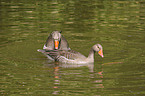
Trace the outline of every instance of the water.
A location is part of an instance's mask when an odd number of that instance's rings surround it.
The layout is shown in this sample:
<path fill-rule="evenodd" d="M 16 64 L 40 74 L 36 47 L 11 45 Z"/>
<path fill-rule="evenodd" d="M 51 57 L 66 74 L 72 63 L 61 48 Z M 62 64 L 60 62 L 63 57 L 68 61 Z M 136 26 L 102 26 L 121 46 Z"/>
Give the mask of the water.
<path fill-rule="evenodd" d="M 3 96 L 18 96 L 22 95 L 43 96 L 51 96 L 55 95 L 64 96 L 135 96 L 145 96 L 145 52 L 144 50 L 145 46 L 144 42 L 145 32 L 145 2 L 136 0 L 130 1 L 131 0 L 121 1 L 113 1 L 87 0 L 75 1 L 71 0 L 67 1 L 63 0 L 60 1 L 56 0 L 40 0 L 36 1 L 20 0 L 19 1 L 15 0 L 1 0 L 0 7 L 0 18 L 1 48 L 0 46 L 1 54 L 0 68 L 1 70 L 1 77 L 0 81 L 1 89 L 0 94 Z M 88 55 L 90 49 L 94 44 L 99 43 L 103 46 L 105 58 L 101 58 L 98 54 L 95 54 L 95 63 L 92 65 L 87 65 L 83 66 L 79 65 L 72 65 L 60 64 L 56 62 L 49 62 L 45 56 L 37 51 L 37 49 L 41 49 L 46 40 L 48 35 L 55 30 L 63 30 L 62 35 L 69 41 L 70 48 L 83 54 L 86 56 Z"/>

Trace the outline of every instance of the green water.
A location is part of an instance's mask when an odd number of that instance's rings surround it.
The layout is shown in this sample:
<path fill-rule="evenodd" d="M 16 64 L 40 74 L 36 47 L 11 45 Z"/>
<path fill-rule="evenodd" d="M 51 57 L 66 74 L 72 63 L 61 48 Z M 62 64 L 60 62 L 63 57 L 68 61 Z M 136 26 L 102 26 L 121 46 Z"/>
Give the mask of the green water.
<path fill-rule="evenodd" d="M 1 0 L 0 7 L 0 21 L 1 45 L 0 50 L 1 54 L 0 69 L 1 73 L 0 78 L 0 88 L 1 88 L 0 92 L 1 96 L 19 96 L 23 95 L 34 96 L 105 96 L 145 96 L 145 13 L 145 1 L 132 0 L 128 0 L 124 1 L 120 0 L 113 1 L 107 0 L 60 0 L 30 0 L 32 1 L 24 0 Z M 48 35 L 55 30 L 63 30 L 62 35 L 69 41 L 70 48 L 83 54 L 86 56 L 88 55 L 90 49 L 94 44 L 99 43 L 103 46 L 104 52 L 104 58 L 102 58 L 97 54 L 95 54 L 95 63 L 92 65 L 88 65 L 82 66 L 61 64 L 53 62 L 50 63 L 45 56 L 37 51 L 37 49 L 42 49 Z"/>

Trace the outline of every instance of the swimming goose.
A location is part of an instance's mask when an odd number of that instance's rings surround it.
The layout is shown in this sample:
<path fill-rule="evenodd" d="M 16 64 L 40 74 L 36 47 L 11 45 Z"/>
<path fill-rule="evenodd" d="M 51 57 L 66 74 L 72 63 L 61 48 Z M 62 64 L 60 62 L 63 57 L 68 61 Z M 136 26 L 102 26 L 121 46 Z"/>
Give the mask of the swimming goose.
<path fill-rule="evenodd" d="M 101 45 L 99 44 L 95 44 L 91 49 L 89 54 L 88 57 L 86 57 L 80 53 L 73 50 L 67 50 L 69 51 L 64 50 L 56 51 L 51 51 L 37 50 L 40 52 L 44 53 L 49 59 L 54 61 L 58 61 L 62 63 L 76 64 L 80 64 L 93 63 L 94 61 L 94 53 L 97 52 L 98 52 L 98 53 L 101 57 L 105 57 L 103 55 L 103 49 Z"/>
<path fill-rule="evenodd" d="M 45 50 L 70 50 L 69 46 L 67 41 L 61 34 L 62 31 L 53 31 L 49 36 L 47 39 L 45 44 L 43 48 Z"/>

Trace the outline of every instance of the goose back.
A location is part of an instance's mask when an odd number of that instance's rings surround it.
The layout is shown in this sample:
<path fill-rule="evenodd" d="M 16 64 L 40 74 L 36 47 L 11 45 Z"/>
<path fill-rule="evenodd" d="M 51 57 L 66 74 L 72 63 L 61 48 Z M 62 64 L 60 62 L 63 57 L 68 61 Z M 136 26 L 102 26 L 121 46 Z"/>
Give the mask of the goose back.
<path fill-rule="evenodd" d="M 57 61 L 59 61 L 59 57 L 62 57 L 73 60 L 78 59 L 85 59 L 86 57 L 80 53 L 73 50 L 57 50 L 55 51 L 47 51 L 46 53 Z"/>

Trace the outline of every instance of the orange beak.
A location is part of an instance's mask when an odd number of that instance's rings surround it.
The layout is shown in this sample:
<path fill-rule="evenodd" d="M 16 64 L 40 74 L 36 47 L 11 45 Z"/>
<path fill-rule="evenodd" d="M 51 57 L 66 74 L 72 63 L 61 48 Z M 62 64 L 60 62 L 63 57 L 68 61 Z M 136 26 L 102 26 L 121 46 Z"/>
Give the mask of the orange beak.
<path fill-rule="evenodd" d="M 103 54 L 103 50 L 101 50 L 97 53 L 103 58 L 104 57 Z"/>
<path fill-rule="evenodd" d="M 55 40 L 55 49 L 58 49 L 59 43 L 59 41 L 57 40 Z"/>

